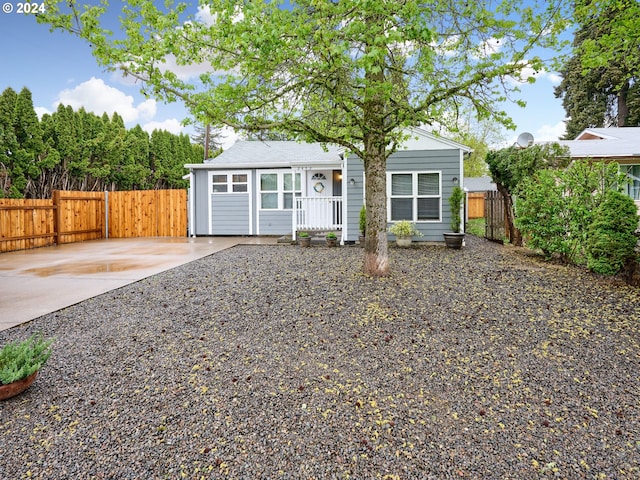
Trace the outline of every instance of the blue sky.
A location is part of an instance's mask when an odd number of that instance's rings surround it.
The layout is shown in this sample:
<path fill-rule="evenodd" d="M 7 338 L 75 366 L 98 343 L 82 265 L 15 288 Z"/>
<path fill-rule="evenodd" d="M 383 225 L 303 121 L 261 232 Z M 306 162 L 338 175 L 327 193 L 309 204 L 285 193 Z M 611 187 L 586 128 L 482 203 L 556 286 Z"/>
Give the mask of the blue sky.
<path fill-rule="evenodd" d="M 191 127 L 183 127 L 180 122 L 189 115 L 180 104 L 164 104 L 140 95 L 138 86 L 98 66 L 87 43 L 69 34 L 60 32 L 50 32 L 48 26 L 39 24 L 33 17 L 16 13 L 17 1 L 3 2 L 3 11 L 0 15 L 0 92 L 9 86 L 18 91 L 26 86 L 32 93 L 34 105 L 39 114 L 54 111 L 59 103 L 77 108 L 82 107 L 97 114 L 119 112 L 128 128 L 139 124 L 149 132 L 156 128 L 166 129 L 174 133 L 191 133 Z M 534 85 L 525 84 L 519 97 L 528 102 L 525 110 L 514 104 L 505 107 L 517 126 L 517 131 L 504 132 L 504 144 L 512 144 L 520 133 L 526 131 L 532 133 L 536 141 L 555 140 L 564 133 L 564 123 L 565 113 L 560 100 L 554 98 L 553 89 L 560 79 L 554 72 L 542 72 Z M 15 10 L 9 14 L 5 12 L 7 2 Z M 226 141 L 230 141 L 234 138 L 231 134 Z"/>

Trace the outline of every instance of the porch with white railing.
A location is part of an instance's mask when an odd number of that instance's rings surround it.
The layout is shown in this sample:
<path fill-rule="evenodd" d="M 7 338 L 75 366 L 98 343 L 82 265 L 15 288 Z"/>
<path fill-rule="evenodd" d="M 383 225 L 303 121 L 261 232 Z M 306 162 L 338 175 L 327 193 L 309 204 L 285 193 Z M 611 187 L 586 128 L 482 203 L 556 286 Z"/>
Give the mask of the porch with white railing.
<path fill-rule="evenodd" d="M 320 230 L 333 231 L 342 229 L 342 197 L 295 197 L 293 213 L 293 234 L 295 239 L 296 232 L 302 230 Z"/>

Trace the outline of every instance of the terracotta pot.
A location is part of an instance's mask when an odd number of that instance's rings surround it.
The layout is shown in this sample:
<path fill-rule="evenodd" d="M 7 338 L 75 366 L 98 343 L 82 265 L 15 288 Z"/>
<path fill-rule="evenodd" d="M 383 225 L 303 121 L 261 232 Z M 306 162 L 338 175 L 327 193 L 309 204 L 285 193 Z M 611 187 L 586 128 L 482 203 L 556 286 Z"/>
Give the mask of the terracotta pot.
<path fill-rule="evenodd" d="M 337 245 L 337 238 L 332 238 L 334 239 L 328 238 L 326 240 L 326 245 L 330 247 L 336 247 Z"/>
<path fill-rule="evenodd" d="M 34 381 L 38 372 L 37 371 L 27 377 L 9 384 L 4 385 L 0 385 L 0 400 L 4 400 L 10 398 L 19 394 L 26 390 Z"/>
<path fill-rule="evenodd" d="M 311 237 L 299 237 L 298 240 L 300 246 L 305 247 L 310 247 L 311 243 Z"/>

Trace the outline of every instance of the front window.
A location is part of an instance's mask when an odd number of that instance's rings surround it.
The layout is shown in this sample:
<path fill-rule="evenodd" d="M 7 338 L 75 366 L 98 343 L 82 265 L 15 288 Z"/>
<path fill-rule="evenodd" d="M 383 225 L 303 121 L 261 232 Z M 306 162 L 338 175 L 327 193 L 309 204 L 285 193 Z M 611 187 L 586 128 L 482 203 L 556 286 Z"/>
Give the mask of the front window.
<path fill-rule="evenodd" d="M 248 192 L 248 173 L 215 173 L 211 175 L 211 181 L 212 191 L 214 194 L 227 193 L 244 193 Z"/>
<path fill-rule="evenodd" d="M 301 177 L 300 173 L 282 172 L 260 173 L 260 189 L 261 209 L 277 209 L 282 210 L 293 209 L 294 198 L 301 196 L 302 192 L 301 185 Z"/>
<path fill-rule="evenodd" d="M 414 172 L 410 173 L 389 173 L 388 190 L 390 221 L 408 220 L 413 222 L 440 221 L 441 217 L 441 184 L 439 172 Z"/>
<path fill-rule="evenodd" d="M 623 172 L 630 178 L 630 183 L 626 186 L 627 190 L 627 193 L 632 199 L 637 201 L 640 200 L 640 165 L 622 165 Z"/>

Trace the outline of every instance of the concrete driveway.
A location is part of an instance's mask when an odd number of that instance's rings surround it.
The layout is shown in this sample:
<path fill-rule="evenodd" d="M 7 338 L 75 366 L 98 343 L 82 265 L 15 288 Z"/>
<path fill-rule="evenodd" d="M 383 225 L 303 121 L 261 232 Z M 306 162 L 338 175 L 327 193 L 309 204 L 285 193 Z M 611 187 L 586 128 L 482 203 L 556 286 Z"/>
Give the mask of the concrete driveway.
<path fill-rule="evenodd" d="M 276 244 L 276 238 L 254 237 L 204 237 L 200 238 L 150 238 L 97 240 L 0 254 L 0 331 L 106 292 L 239 244 Z"/>

